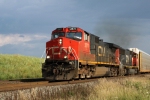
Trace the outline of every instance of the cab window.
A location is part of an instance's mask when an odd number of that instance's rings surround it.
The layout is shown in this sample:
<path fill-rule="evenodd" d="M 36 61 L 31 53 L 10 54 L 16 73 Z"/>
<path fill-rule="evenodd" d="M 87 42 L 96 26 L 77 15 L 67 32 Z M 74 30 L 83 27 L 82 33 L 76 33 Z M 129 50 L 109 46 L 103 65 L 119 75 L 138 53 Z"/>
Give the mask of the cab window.
<path fill-rule="evenodd" d="M 53 33 L 51 37 L 51 39 L 54 39 L 60 37 L 64 37 L 64 34 L 66 33 L 62 32 L 56 32 L 58 33 Z"/>
<path fill-rule="evenodd" d="M 67 34 L 66 32 L 66 37 L 69 38 L 77 40 L 81 40 L 82 38 L 82 33 L 80 32 L 68 32 Z"/>
<path fill-rule="evenodd" d="M 85 31 L 84 35 L 84 39 L 85 41 L 89 41 L 89 33 L 88 35 Z"/>

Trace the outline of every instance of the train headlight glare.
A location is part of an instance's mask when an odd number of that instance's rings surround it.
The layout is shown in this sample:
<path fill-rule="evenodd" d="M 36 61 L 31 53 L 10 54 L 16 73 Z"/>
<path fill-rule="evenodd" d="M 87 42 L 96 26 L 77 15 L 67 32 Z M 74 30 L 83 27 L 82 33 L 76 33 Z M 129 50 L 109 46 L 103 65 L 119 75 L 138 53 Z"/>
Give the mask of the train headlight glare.
<path fill-rule="evenodd" d="M 67 56 L 64 56 L 64 59 L 67 59 Z"/>
<path fill-rule="evenodd" d="M 49 56 L 45 57 L 48 59 L 51 57 Z"/>
<path fill-rule="evenodd" d="M 59 44 L 62 44 L 62 39 L 59 39 Z"/>

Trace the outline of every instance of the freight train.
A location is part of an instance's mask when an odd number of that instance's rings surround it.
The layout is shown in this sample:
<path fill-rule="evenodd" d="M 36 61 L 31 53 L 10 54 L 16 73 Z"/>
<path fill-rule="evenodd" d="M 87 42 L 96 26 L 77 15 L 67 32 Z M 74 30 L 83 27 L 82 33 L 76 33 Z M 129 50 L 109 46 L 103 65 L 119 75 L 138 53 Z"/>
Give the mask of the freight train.
<path fill-rule="evenodd" d="M 42 75 L 45 79 L 50 81 L 63 80 L 71 80 L 76 78 L 80 79 L 81 78 L 87 78 L 103 76 L 121 76 L 133 74 L 143 73 L 150 72 L 150 65 L 149 63 L 150 59 L 150 55 L 136 48 L 133 48 L 125 49 L 120 46 L 113 43 L 104 42 L 101 38 L 84 30 L 78 27 L 66 27 L 64 28 L 57 28 L 54 30 L 52 32 L 50 41 L 46 42 L 46 56 L 45 61 L 42 65 Z"/>

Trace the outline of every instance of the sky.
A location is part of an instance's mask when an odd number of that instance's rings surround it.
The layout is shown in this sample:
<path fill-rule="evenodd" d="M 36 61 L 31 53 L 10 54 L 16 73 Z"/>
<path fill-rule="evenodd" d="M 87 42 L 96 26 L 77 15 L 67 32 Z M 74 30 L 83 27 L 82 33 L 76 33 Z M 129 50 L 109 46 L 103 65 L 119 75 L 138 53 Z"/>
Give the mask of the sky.
<path fill-rule="evenodd" d="M 87 31 L 100 37 L 103 41 L 117 44 L 124 48 L 138 48 L 150 54 L 150 46 L 149 42 L 150 38 L 150 0 L 59 0 L 61 1 L 55 0 L 0 0 L 0 54 L 19 54 L 29 56 L 43 57 L 42 56 L 45 50 L 45 45 L 46 41 L 49 41 L 51 36 L 51 32 L 55 29 L 59 27 L 66 27 L 68 26 L 79 27 Z"/>

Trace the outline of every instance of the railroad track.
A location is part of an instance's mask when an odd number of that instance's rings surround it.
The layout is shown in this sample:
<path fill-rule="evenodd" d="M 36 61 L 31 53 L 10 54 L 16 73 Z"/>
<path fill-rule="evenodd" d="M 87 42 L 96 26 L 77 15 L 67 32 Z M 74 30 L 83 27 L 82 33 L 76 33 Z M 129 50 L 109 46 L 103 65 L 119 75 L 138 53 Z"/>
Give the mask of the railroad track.
<path fill-rule="evenodd" d="M 47 81 L 43 78 L 30 78 L 26 79 L 21 79 L 9 80 L 10 81 L 14 81 L 27 82 L 34 82 L 43 81 Z"/>
<path fill-rule="evenodd" d="M 79 80 L 67 81 L 66 81 L 50 82 L 46 81 L 43 79 L 22 79 L 14 80 L 4 81 L 0 81 L 0 92 L 12 91 L 19 90 L 28 89 L 37 87 L 48 86 L 52 86 L 63 85 L 74 84 L 87 82 L 96 81 L 101 78 L 103 77 L 97 77 L 99 78 L 84 79 Z M 144 77 L 146 75 L 150 75 L 150 74 L 141 74 L 137 75 L 127 76 L 111 77 L 107 77 L 106 79 L 111 80 L 111 79 L 116 80 L 123 78 L 132 77 Z"/>
<path fill-rule="evenodd" d="M 0 92 L 12 91 L 17 90 L 29 89 L 32 88 L 44 86 L 52 86 L 63 85 L 72 84 L 81 83 L 93 81 L 95 81 L 98 79 L 90 79 L 86 80 L 79 80 L 69 81 L 65 81 L 51 82 L 46 81 L 34 82 L 26 82 L 12 81 L 8 81 L 2 82 L 1 80 L 0 85 Z"/>

